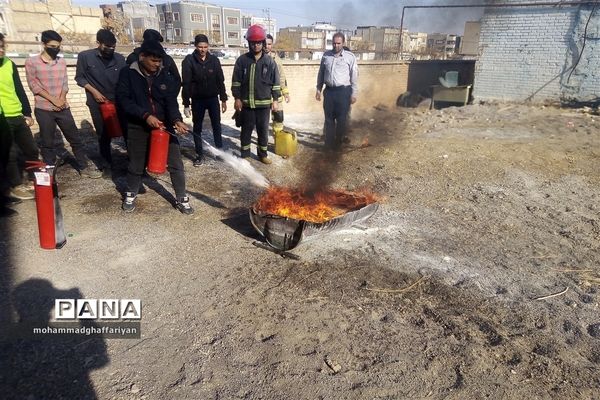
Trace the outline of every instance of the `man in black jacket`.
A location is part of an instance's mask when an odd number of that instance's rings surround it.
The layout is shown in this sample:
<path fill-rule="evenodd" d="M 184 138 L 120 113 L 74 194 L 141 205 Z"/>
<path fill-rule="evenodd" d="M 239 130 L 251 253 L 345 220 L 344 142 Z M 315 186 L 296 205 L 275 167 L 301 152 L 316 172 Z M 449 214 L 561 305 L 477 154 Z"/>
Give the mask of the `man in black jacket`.
<path fill-rule="evenodd" d="M 164 70 L 171 74 L 175 79 L 178 85 L 177 91 L 179 91 L 179 87 L 181 86 L 181 77 L 178 70 L 176 65 L 172 57 L 166 54 L 165 55 L 162 61 Z M 163 38 L 161 34 L 157 31 L 153 29 L 146 29 L 143 34 L 143 40 L 146 41 L 150 40 L 151 41 L 163 42 Z M 137 47 L 127 56 L 126 61 L 126 65 L 131 65 L 133 62 L 138 61 L 141 47 Z"/>
<path fill-rule="evenodd" d="M 181 156 L 179 142 L 174 132 L 183 135 L 189 131 L 188 126 L 183 123 L 177 100 L 178 88 L 172 75 L 165 73 L 162 62 L 166 53 L 158 41 L 144 41 L 140 47 L 139 61 L 134 62 L 128 67 L 122 69 L 119 78 L 116 94 L 117 104 L 122 114 L 126 116 L 128 133 L 127 142 L 129 161 L 127 179 L 128 190 L 125 194 L 122 207 L 125 212 L 132 212 L 135 208 L 135 202 L 141 183 L 152 129 L 163 128 L 170 132 L 170 137 L 167 164 L 176 197 L 175 207 L 184 214 L 192 214 L 194 211 L 186 194 L 184 168 Z"/>
<path fill-rule="evenodd" d="M 193 131 L 195 148 L 197 156 L 192 164 L 196 167 L 203 163 L 202 143 L 201 134 L 205 111 L 208 110 L 213 132 L 214 143 L 217 148 L 222 148 L 222 137 L 220 111 L 225 113 L 227 109 L 227 96 L 224 81 L 224 74 L 219 59 L 208 51 L 209 44 L 207 36 L 200 34 L 195 37 L 195 44 L 196 50 L 191 54 L 185 57 L 182 64 L 182 72 L 183 84 L 182 95 L 185 117 L 193 116 Z M 222 105 L 219 108 L 219 97 Z M 192 107 L 190 111 L 190 97 Z"/>

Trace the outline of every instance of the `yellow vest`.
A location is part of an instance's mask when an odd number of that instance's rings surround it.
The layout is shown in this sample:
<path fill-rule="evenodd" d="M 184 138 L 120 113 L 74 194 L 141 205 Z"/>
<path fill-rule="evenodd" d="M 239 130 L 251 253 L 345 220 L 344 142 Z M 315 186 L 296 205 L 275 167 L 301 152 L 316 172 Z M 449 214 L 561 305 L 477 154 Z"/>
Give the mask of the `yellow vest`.
<path fill-rule="evenodd" d="M 14 66 L 13 62 L 8 57 L 4 57 L 2 65 L 0 67 L 0 112 L 3 112 L 6 117 L 14 117 L 22 115 L 22 105 L 17 95 L 13 78 Z"/>

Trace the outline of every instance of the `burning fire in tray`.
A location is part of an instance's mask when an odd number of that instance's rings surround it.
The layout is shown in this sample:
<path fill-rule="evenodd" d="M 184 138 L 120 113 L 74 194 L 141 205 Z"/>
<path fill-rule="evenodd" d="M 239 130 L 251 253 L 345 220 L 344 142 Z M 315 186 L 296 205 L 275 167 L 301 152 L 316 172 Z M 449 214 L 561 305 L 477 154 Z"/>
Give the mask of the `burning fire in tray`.
<path fill-rule="evenodd" d="M 340 190 L 325 190 L 313 193 L 309 193 L 300 189 L 270 186 L 252 208 L 256 211 L 268 214 L 316 223 L 322 223 L 349 212 L 362 208 L 379 200 L 375 194 L 368 192 L 360 192 L 356 193 Z"/>

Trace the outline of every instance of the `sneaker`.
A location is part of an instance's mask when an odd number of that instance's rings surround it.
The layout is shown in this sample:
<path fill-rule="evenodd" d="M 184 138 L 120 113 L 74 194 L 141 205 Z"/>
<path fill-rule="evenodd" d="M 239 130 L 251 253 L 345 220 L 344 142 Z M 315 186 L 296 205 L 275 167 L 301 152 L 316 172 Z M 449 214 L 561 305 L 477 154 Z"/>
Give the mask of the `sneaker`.
<path fill-rule="evenodd" d="M 132 192 L 126 192 L 125 197 L 123 201 L 122 206 L 123 211 L 127 212 L 129 213 L 134 211 L 135 209 L 135 205 L 136 195 Z"/>
<path fill-rule="evenodd" d="M 176 202 L 175 207 L 182 213 L 186 215 L 190 215 L 194 213 L 194 210 L 190 204 L 189 199 L 189 197 L 185 196 L 178 201 Z"/>
<path fill-rule="evenodd" d="M 87 167 L 80 171 L 81 176 L 87 177 L 91 179 L 97 179 L 102 177 L 102 171 L 101 171 L 95 167 Z"/>
<path fill-rule="evenodd" d="M 198 167 L 202 165 L 204 162 L 204 156 L 200 155 L 201 156 L 197 156 L 193 161 L 193 165 L 194 167 Z"/>
<path fill-rule="evenodd" d="M 268 164 L 266 165 L 272 164 L 272 160 L 270 158 L 266 157 L 260 157 L 260 161 L 264 164 Z"/>
<path fill-rule="evenodd" d="M 30 189 L 28 189 L 25 185 L 21 184 L 10 189 L 10 193 L 9 196 L 17 199 L 24 200 L 30 200 L 35 198 L 35 194 L 34 190 Z"/>

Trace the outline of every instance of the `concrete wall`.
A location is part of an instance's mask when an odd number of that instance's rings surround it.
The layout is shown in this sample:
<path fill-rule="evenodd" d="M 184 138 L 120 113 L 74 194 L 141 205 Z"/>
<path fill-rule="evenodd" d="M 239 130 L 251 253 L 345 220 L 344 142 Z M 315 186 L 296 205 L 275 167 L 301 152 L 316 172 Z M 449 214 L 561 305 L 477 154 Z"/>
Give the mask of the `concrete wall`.
<path fill-rule="evenodd" d="M 357 116 L 359 112 L 371 110 L 375 106 L 381 104 L 390 107 L 395 107 L 397 97 L 407 90 L 408 68 L 408 63 L 392 62 L 359 62 L 359 87 L 358 101 L 353 107 L 353 115 Z M 284 61 L 284 65 L 291 95 L 291 102 L 284 105 L 285 113 L 308 113 L 322 115 L 322 102 L 315 101 L 316 79 L 319 66 L 319 62 L 300 62 Z M 75 70 L 75 60 L 68 60 L 69 91 L 68 98 L 73 114 L 78 126 L 86 133 L 92 133 L 91 120 L 88 110 L 85 104 L 86 99 L 84 89 L 77 86 L 74 80 Z M 228 102 L 228 110 L 222 119 L 229 119 L 233 113 L 233 99 L 231 95 L 231 78 L 233 71 L 233 60 L 223 60 L 223 66 L 227 91 L 230 98 Z M 33 108 L 33 97 L 27 86 L 23 59 L 15 59 L 15 63 L 19 66 L 19 72 Z M 37 125 L 32 128 L 35 133 L 38 129 Z M 180 66 L 182 59 L 175 59 Z"/>
<path fill-rule="evenodd" d="M 474 96 L 476 100 L 531 101 L 537 102 L 580 101 L 592 101 L 600 96 L 600 44 L 597 39 L 600 35 L 600 6 L 589 21 L 586 44 L 581 59 L 569 80 L 568 76 L 580 53 L 583 45 L 584 28 L 590 16 L 592 6 L 567 7 L 540 7 L 531 7 L 497 9 L 487 8 L 482 19 L 478 61 L 475 73 Z"/>

